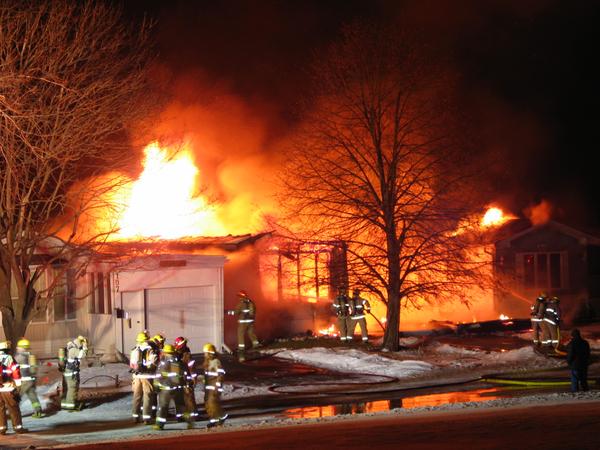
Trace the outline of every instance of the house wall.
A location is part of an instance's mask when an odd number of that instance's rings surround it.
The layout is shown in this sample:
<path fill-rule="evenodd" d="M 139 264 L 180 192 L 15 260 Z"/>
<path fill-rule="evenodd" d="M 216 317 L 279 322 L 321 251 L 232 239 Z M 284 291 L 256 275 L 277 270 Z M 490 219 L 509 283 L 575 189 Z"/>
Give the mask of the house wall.
<path fill-rule="evenodd" d="M 71 339 L 79 335 L 87 336 L 95 353 L 104 355 L 111 360 L 123 344 L 121 331 L 122 319 L 118 319 L 115 308 L 119 306 L 121 293 L 127 291 L 139 291 L 143 294 L 144 289 L 204 286 L 214 286 L 214 294 L 218 313 L 213 319 L 216 327 L 215 344 L 219 349 L 223 342 L 223 266 L 226 260 L 224 256 L 196 255 L 175 256 L 163 255 L 133 261 L 125 266 L 115 269 L 111 276 L 111 312 L 106 314 L 98 314 L 90 313 L 91 289 L 88 273 L 76 279 L 75 290 L 75 319 L 54 322 L 53 304 L 48 307 L 46 323 L 31 323 L 27 331 L 27 337 L 31 342 L 33 352 L 40 358 L 49 358 L 56 357 L 59 349 Z M 175 260 L 185 260 L 185 267 L 160 267 L 161 261 Z M 177 326 L 175 322 L 170 330 L 162 330 L 170 340 L 179 335 Z M 106 265 L 95 265 L 88 268 L 89 272 L 109 272 L 110 267 Z M 205 343 L 193 343 L 199 346 Z M 0 333 L 4 333 L 0 325 Z"/>
<path fill-rule="evenodd" d="M 88 336 L 95 351 L 101 353 L 114 352 L 114 337 L 111 332 L 113 325 L 113 319 L 112 314 L 88 314 L 89 284 L 86 277 L 81 277 L 76 280 L 75 289 L 75 318 L 58 321 L 54 320 L 54 303 L 50 304 L 46 313 L 46 322 L 33 321 L 27 329 L 27 337 L 30 341 L 32 350 L 39 358 L 51 358 L 56 357 L 60 348 L 65 346 L 68 341 L 79 335 L 84 335 Z M 4 333 L 0 325 L 0 333 Z"/>

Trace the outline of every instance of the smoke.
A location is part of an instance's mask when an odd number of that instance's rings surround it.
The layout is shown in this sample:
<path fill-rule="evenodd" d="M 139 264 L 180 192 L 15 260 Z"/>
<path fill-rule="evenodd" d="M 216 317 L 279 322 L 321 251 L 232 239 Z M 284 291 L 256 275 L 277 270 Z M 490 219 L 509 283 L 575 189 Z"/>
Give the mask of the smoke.
<path fill-rule="evenodd" d="M 553 207 L 548 200 L 543 200 L 539 203 L 526 208 L 524 211 L 525 216 L 528 218 L 533 225 L 542 225 L 548 222 L 552 217 L 553 211 Z"/>

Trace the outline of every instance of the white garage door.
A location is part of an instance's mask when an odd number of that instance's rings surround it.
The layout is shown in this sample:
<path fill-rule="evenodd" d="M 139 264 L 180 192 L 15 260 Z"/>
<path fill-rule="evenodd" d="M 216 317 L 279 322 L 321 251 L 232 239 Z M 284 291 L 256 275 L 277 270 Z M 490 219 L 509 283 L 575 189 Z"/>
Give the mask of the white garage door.
<path fill-rule="evenodd" d="M 185 336 L 193 353 L 201 353 L 203 344 L 210 342 L 219 346 L 222 339 L 221 323 L 222 311 L 217 311 L 217 302 L 214 286 L 197 286 L 195 287 L 186 287 L 151 289 L 146 289 L 147 311 L 147 326 L 153 335 L 158 332 L 165 333 L 168 343 L 172 343 L 176 336 Z"/>

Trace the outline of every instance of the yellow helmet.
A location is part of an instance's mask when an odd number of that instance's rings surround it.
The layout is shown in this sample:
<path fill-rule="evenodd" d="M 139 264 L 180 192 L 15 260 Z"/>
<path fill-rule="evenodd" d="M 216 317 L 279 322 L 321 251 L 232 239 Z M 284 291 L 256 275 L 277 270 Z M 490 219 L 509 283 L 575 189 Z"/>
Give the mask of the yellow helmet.
<path fill-rule="evenodd" d="M 163 353 L 167 354 L 171 354 L 175 353 L 175 348 L 170 344 L 165 344 L 162 350 Z"/>
<path fill-rule="evenodd" d="M 142 331 L 137 334 L 136 341 L 137 343 L 141 343 L 146 342 L 149 338 L 148 334 L 146 331 Z"/>
<path fill-rule="evenodd" d="M 160 333 L 159 333 L 154 336 L 153 336 L 151 340 L 158 344 L 161 348 L 164 345 L 165 339 L 164 335 L 163 335 Z"/>
<path fill-rule="evenodd" d="M 79 335 L 76 339 L 76 341 L 80 343 L 80 345 L 85 346 L 89 345 L 88 344 L 88 342 L 87 338 L 81 335 Z"/>
<path fill-rule="evenodd" d="M 26 349 L 30 348 L 30 341 L 24 337 L 17 342 L 17 347 L 24 348 Z"/>
<path fill-rule="evenodd" d="M 2 341 L 4 342 L 0 342 L 0 351 L 7 350 L 9 350 L 11 345 L 10 346 L 10 341 Z"/>
<path fill-rule="evenodd" d="M 203 352 L 206 353 L 212 353 L 212 354 L 216 353 L 216 349 L 214 345 L 210 343 L 206 343 L 203 347 Z"/>

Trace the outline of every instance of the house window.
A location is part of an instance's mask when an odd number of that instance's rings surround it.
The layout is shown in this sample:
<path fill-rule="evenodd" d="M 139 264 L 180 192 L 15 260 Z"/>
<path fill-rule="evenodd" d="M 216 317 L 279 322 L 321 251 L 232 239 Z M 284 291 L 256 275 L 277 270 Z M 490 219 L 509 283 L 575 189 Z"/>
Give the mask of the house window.
<path fill-rule="evenodd" d="M 522 273 L 524 286 L 527 288 L 543 289 L 547 290 L 565 288 L 566 282 L 563 275 L 566 264 L 566 256 L 562 253 L 552 253 L 529 253 L 518 255 L 522 257 Z"/>
<path fill-rule="evenodd" d="M 34 283 L 34 290 L 37 292 L 43 292 L 46 288 L 46 272 L 42 272 L 40 276 Z M 31 321 L 33 323 L 48 323 L 48 312 L 46 307 L 35 315 L 34 315 Z M 15 278 L 11 276 L 11 298 L 17 300 L 18 292 Z M 36 269 L 32 268 L 32 272 Z M 41 301 L 45 301 L 42 298 Z"/>
<path fill-rule="evenodd" d="M 54 322 L 76 319 L 76 308 L 74 270 L 67 270 L 65 274 L 64 269 L 54 269 L 53 271 L 55 277 L 60 277 L 59 281 L 56 285 L 54 291 Z"/>
<path fill-rule="evenodd" d="M 88 312 L 92 314 L 112 314 L 112 305 L 111 292 L 110 277 L 109 275 L 101 272 L 88 273 L 89 279 L 90 294 L 88 298 Z"/>

